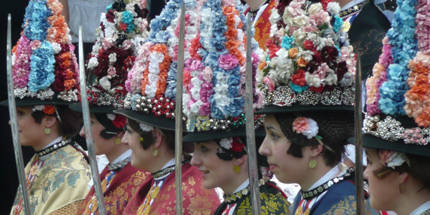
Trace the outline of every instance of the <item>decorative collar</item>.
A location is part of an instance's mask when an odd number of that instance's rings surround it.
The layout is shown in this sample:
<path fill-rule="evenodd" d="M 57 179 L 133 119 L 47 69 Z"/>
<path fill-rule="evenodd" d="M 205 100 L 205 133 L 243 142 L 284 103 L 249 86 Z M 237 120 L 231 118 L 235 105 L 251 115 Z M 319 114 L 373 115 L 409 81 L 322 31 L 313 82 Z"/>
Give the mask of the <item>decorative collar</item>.
<path fill-rule="evenodd" d="M 424 203 L 420 205 L 420 206 L 410 213 L 410 215 L 430 215 L 430 201 L 428 201 Z"/>
<path fill-rule="evenodd" d="M 165 178 L 172 172 L 175 170 L 175 165 L 171 165 L 169 166 L 164 168 L 153 173 L 151 173 L 154 179 L 154 180 L 158 181 Z"/>
<path fill-rule="evenodd" d="M 108 165 L 108 170 L 112 171 L 116 171 L 121 169 L 127 165 L 131 160 L 131 159 L 132 158 L 129 157 L 125 158 L 125 159 L 118 162 L 110 163 Z"/>
<path fill-rule="evenodd" d="M 357 4 L 346 9 L 340 11 L 339 15 L 341 18 L 348 17 L 348 16 L 357 12 L 360 11 L 367 2 L 368 1 L 364 1 L 362 2 L 361 2 Z"/>
<path fill-rule="evenodd" d="M 240 199 L 246 196 L 250 193 L 249 189 L 249 180 L 248 182 L 248 186 L 242 189 L 240 189 L 236 192 L 233 192 L 235 193 L 229 195 L 225 194 L 224 195 L 224 202 L 226 202 L 228 204 L 237 202 Z M 260 187 L 266 183 L 267 181 L 263 179 L 260 179 L 259 182 L 259 187 Z"/>
<path fill-rule="evenodd" d="M 342 175 L 331 179 L 324 183 L 320 185 L 315 188 L 308 191 L 301 191 L 302 197 L 307 200 L 311 199 L 317 196 L 326 191 L 331 187 L 336 184 L 351 176 L 352 176 L 353 169 L 351 168 L 352 169 L 348 169 L 345 174 L 342 174 Z"/>
<path fill-rule="evenodd" d="M 59 138 L 57 138 L 55 143 L 51 144 L 49 144 L 49 146 L 39 151 L 34 152 L 40 157 L 44 156 L 51 153 L 69 144 L 70 142 L 70 140 Z"/>

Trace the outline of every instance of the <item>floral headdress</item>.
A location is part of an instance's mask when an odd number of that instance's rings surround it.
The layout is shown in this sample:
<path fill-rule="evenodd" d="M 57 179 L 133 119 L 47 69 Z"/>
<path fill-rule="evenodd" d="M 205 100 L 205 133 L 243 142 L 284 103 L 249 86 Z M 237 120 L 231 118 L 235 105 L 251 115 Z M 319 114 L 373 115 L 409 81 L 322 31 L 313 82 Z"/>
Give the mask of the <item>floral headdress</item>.
<path fill-rule="evenodd" d="M 284 8 L 274 8 L 270 17 L 271 27 L 270 38 L 267 42 L 268 51 L 265 60 L 259 64 L 259 71 L 263 73 L 262 78 L 258 80 L 259 86 L 265 95 L 265 105 L 287 106 L 298 105 L 322 105 L 327 106 L 352 105 L 354 96 L 354 79 L 356 62 L 352 47 L 349 43 L 344 27 L 346 26 L 339 16 L 340 6 L 336 3 L 314 3 L 304 0 L 294 0 Z"/>
<path fill-rule="evenodd" d="M 246 147 L 242 140 L 238 137 L 231 137 L 229 138 L 224 138 L 220 140 L 218 144 L 219 146 L 216 153 L 218 157 L 224 160 L 231 160 L 234 158 L 239 158 L 246 154 Z"/>
<path fill-rule="evenodd" d="M 383 41 L 383 51 L 373 69 L 373 74 L 366 82 L 367 97 L 366 104 L 366 114 L 363 126 L 364 134 L 371 135 L 386 141 L 386 147 L 395 150 L 402 148 L 402 152 L 428 155 L 430 151 L 429 145 L 430 139 L 430 109 L 429 102 L 430 84 L 428 75 L 430 74 L 430 24 L 427 19 L 430 14 L 430 4 L 425 0 L 398 0 L 394 18 L 391 27 Z"/>
<path fill-rule="evenodd" d="M 92 82 L 89 87 L 88 98 L 91 105 L 100 106 L 113 106 L 119 108 L 123 107 L 123 101 L 126 94 L 125 83 L 128 71 L 133 67 L 138 52 L 137 48 L 144 40 L 148 34 L 147 28 L 148 24 L 146 18 L 148 13 L 145 0 L 132 0 L 128 1 L 122 0 L 117 0 L 106 8 L 106 13 L 102 14 L 100 26 L 97 30 L 97 39 L 92 49 L 87 66 L 89 74 L 89 81 Z"/>
<path fill-rule="evenodd" d="M 125 108 L 133 111 L 142 112 L 153 116 L 170 119 L 174 118 L 176 87 L 177 58 L 179 35 L 179 24 L 180 0 L 171 0 L 166 5 L 160 14 L 151 21 L 151 30 L 146 42 L 139 48 L 139 52 L 134 65 L 130 71 L 125 85 L 128 92 L 125 102 Z M 194 0 L 185 0 L 186 7 L 185 22 L 185 49 L 188 50 L 191 45 L 191 38 L 196 37 L 199 18 L 195 12 L 198 7 L 198 3 Z M 186 51 L 185 59 L 190 58 Z"/>
<path fill-rule="evenodd" d="M 74 47 L 71 43 L 71 39 L 68 26 L 64 18 L 61 14 L 63 7 L 58 0 L 30 0 L 26 9 L 21 36 L 16 45 L 12 51 L 12 67 L 14 86 L 14 92 L 17 97 L 22 100 L 29 99 L 37 99 L 42 102 L 56 101 L 56 103 L 65 103 L 77 101 L 78 71 L 77 61 L 74 52 Z"/>
<path fill-rule="evenodd" d="M 244 126 L 244 119 L 245 63 L 245 51 L 246 39 L 244 22 L 244 17 L 240 15 L 237 1 L 231 0 L 217 0 L 213 1 L 206 1 L 203 5 L 201 11 L 202 17 L 198 36 L 192 40 L 189 51 L 190 57 L 186 62 L 184 73 L 184 86 L 183 111 L 187 119 L 186 127 L 188 131 L 204 131 L 233 128 Z M 254 100 L 259 108 L 262 104 L 262 97 L 257 89 L 254 93 Z M 257 54 L 253 52 L 253 66 L 255 71 L 259 58 Z M 253 47 L 258 47 L 255 41 Z"/>

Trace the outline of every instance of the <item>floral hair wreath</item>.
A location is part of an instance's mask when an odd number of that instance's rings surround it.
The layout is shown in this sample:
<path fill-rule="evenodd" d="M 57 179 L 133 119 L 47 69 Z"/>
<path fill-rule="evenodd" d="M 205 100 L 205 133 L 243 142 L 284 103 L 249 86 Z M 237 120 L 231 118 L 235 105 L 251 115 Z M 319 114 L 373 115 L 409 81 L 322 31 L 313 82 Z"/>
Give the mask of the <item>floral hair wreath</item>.
<path fill-rule="evenodd" d="M 61 119 L 55 106 L 53 105 L 36 105 L 32 107 L 32 112 L 35 112 L 40 111 L 47 115 L 51 115 L 56 114 L 57 119 L 61 122 Z"/>
<path fill-rule="evenodd" d="M 302 117 L 298 117 L 293 121 L 292 125 L 292 129 L 295 133 L 304 135 L 308 140 L 315 138 L 316 141 L 331 152 L 335 152 L 332 148 L 327 145 L 323 143 L 322 139 L 324 139 L 322 137 L 318 135 L 318 131 L 319 129 L 318 125 L 316 121 L 310 118 Z"/>
<path fill-rule="evenodd" d="M 234 158 L 239 158 L 246 154 L 246 149 L 245 145 L 242 140 L 238 137 L 234 137 L 230 138 L 225 138 L 221 139 L 218 143 L 219 146 L 216 153 L 218 157 L 224 160 L 231 160 Z"/>
<path fill-rule="evenodd" d="M 405 163 L 407 163 L 408 166 L 410 166 L 410 162 L 409 160 L 404 153 L 386 150 L 384 150 L 379 153 L 380 160 L 381 159 L 385 166 L 391 169 L 395 170 L 396 167 L 400 167 L 401 166 Z"/>
<path fill-rule="evenodd" d="M 126 117 L 121 115 L 115 114 L 106 114 L 106 116 L 111 122 L 112 120 L 112 125 L 117 129 L 123 129 L 125 126 L 127 121 Z"/>

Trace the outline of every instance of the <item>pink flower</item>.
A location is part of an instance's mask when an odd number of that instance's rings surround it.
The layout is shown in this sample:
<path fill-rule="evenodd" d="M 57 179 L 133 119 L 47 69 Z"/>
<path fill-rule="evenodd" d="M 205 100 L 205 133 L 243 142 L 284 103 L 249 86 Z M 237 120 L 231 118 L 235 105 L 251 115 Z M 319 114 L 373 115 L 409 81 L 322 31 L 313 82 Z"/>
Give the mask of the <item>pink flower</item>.
<path fill-rule="evenodd" d="M 264 84 L 266 84 L 269 89 L 270 92 L 273 92 L 275 88 L 275 84 L 267 75 L 263 80 Z"/>
<path fill-rule="evenodd" d="M 37 49 L 41 46 L 41 42 L 38 40 L 34 40 L 30 42 L 31 49 L 33 50 Z"/>
<path fill-rule="evenodd" d="M 109 40 L 105 39 L 104 40 L 103 38 L 102 43 L 103 48 L 107 50 L 108 49 L 113 45 Z"/>
<path fill-rule="evenodd" d="M 225 55 L 221 55 L 218 60 L 219 66 L 220 67 L 225 70 L 230 70 L 238 66 L 239 62 L 237 58 L 233 55 L 229 54 L 223 54 Z"/>
<path fill-rule="evenodd" d="M 108 69 L 107 73 L 109 76 L 114 77 L 116 75 L 116 71 L 115 66 L 114 68 L 111 64 Z"/>
<path fill-rule="evenodd" d="M 301 134 L 305 132 L 309 127 L 309 124 L 307 118 L 303 117 L 297 117 L 294 121 L 292 127 L 293 125 L 293 131 L 296 133 Z"/>

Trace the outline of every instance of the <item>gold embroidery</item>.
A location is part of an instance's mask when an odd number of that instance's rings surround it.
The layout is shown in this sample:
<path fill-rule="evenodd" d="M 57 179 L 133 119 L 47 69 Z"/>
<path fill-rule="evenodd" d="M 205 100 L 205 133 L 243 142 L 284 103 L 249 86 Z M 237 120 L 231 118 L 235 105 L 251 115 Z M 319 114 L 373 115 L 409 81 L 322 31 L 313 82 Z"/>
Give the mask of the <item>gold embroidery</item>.
<path fill-rule="evenodd" d="M 328 211 L 323 214 L 325 215 L 355 215 L 356 213 L 356 205 L 355 196 L 351 195 L 347 196 L 336 204 L 331 207 Z"/>
<path fill-rule="evenodd" d="M 261 208 L 261 214 L 264 215 L 269 215 L 274 214 L 281 215 L 285 215 L 289 214 L 289 212 L 288 208 L 290 204 L 289 203 L 285 197 L 280 193 L 276 193 L 276 194 L 264 192 L 260 192 Z M 251 197 L 247 196 L 238 207 L 235 212 L 235 214 L 248 214 L 252 215 L 252 210 L 250 202 L 250 198 Z"/>

